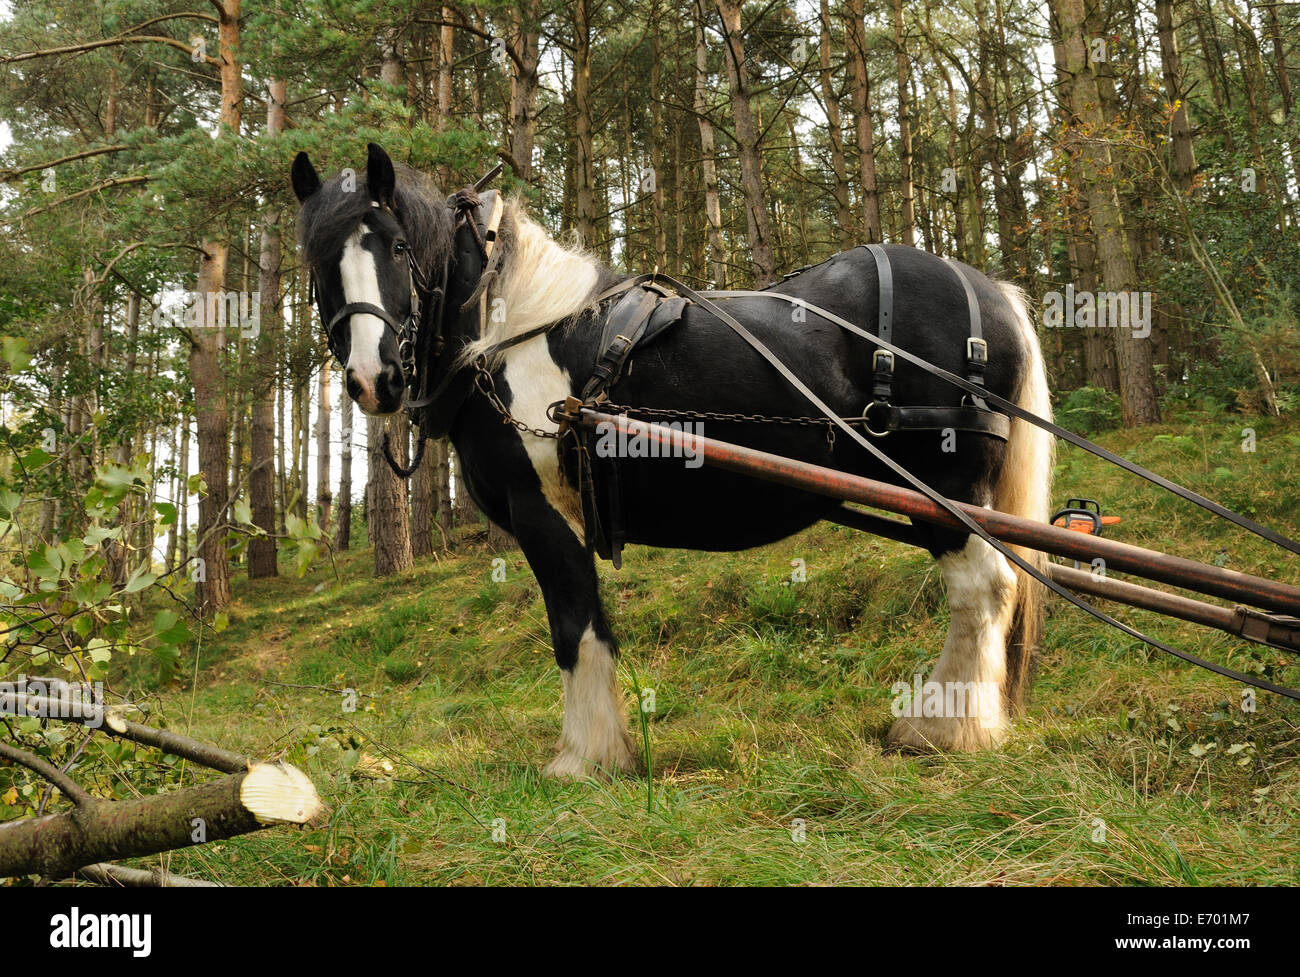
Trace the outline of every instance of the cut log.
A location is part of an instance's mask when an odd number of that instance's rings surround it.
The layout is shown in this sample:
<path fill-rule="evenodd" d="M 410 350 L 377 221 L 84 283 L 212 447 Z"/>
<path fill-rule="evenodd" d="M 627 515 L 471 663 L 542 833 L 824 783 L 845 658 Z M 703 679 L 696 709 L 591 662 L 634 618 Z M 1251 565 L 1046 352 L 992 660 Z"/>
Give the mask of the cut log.
<path fill-rule="evenodd" d="M 60 879 L 91 863 L 148 855 L 237 836 L 277 824 L 305 824 L 321 810 L 320 798 L 310 780 L 296 768 L 284 763 L 258 763 L 241 772 L 201 785 L 177 791 L 125 801 L 92 800 L 69 812 L 0 824 L 0 878 L 36 874 Z"/>

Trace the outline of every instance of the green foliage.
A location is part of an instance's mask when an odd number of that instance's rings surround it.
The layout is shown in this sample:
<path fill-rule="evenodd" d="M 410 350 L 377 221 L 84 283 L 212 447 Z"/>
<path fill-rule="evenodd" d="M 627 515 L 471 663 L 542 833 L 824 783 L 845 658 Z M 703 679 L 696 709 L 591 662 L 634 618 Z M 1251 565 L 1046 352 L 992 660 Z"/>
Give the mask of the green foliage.
<path fill-rule="evenodd" d="M 1060 406 L 1055 409 L 1055 421 L 1067 429 L 1087 436 L 1120 427 L 1121 421 L 1121 405 L 1119 396 L 1097 387 L 1082 387 L 1067 394 Z"/>

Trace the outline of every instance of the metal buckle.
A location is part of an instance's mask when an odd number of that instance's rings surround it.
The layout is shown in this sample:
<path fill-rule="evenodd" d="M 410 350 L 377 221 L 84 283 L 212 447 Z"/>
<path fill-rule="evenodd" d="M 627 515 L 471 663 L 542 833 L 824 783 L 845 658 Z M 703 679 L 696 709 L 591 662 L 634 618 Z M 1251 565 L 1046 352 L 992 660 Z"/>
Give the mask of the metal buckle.
<path fill-rule="evenodd" d="M 975 362 L 981 364 L 986 364 L 988 360 L 987 343 L 983 338 L 968 337 L 966 345 L 966 354 L 968 361 Z M 975 354 L 978 349 L 978 355 Z"/>
<path fill-rule="evenodd" d="M 892 373 L 894 368 L 894 357 L 892 352 L 881 349 L 874 350 L 872 361 L 872 370 L 878 372 L 887 372 Z M 881 364 L 882 359 L 887 360 L 887 364 L 882 367 Z"/>

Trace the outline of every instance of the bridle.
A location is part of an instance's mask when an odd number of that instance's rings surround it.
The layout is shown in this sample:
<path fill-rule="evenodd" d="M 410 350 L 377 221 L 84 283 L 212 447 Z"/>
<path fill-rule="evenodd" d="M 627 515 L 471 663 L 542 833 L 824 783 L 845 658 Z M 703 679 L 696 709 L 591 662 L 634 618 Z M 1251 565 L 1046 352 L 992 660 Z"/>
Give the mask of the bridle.
<path fill-rule="evenodd" d="M 340 364 L 344 362 L 336 335 L 339 325 L 355 314 L 368 314 L 379 318 L 395 336 L 404 380 L 408 390 L 413 390 L 423 381 L 417 361 L 417 353 L 423 321 L 421 313 L 427 301 L 431 303 L 436 332 L 434 356 L 441 354 L 442 338 L 442 302 L 449 262 L 444 265 L 441 284 L 430 290 L 416 262 L 414 254 L 408 246 L 406 251 L 410 289 L 409 312 L 405 319 L 399 321 L 391 312 L 381 306 L 366 302 L 349 302 L 340 308 L 327 320 L 323 309 L 314 271 L 310 277 L 309 298 L 316 305 L 318 313 L 325 326 L 327 344 L 331 354 Z"/>
<path fill-rule="evenodd" d="M 452 371 L 436 389 L 428 388 L 442 358 L 446 342 L 444 334 L 448 282 L 457 259 L 455 246 L 442 266 L 439 284 L 432 287 L 418 267 L 413 251 L 406 249 L 410 289 L 409 313 L 402 321 L 383 307 L 367 302 L 348 302 L 326 319 L 314 270 L 309 277 L 309 297 L 325 327 L 328 349 L 337 362 L 343 362 L 335 331 L 355 313 L 377 316 L 394 335 L 407 396 L 403 408 L 413 415 L 468 387 L 458 381 L 457 373 Z M 453 241 L 463 227 L 467 227 L 484 265 L 468 299 L 453 312 L 458 315 L 479 300 L 496 271 L 501 249 L 492 250 L 497 228 L 488 228 L 486 235 L 479 232 L 474 215 L 480 210 L 479 193 L 503 170 L 500 162 L 472 186 L 466 186 L 449 197 L 446 204 L 451 213 Z M 401 466 L 393 457 L 385 434 L 384 455 L 393 471 L 401 477 L 410 477 L 421 463 L 427 438 L 421 419 L 417 453 L 409 468 Z M 402 222 L 391 209 L 376 202 L 375 206 L 388 212 L 402 227 Z"/>

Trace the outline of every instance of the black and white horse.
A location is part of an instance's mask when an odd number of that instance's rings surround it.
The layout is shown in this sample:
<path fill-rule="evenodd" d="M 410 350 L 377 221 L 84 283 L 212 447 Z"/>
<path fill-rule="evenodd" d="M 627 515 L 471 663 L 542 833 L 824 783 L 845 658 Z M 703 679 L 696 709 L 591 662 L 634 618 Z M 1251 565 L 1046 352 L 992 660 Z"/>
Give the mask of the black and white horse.
<path fill-rule="evenodd" d="M 637 760 L 616 678 L 617 645 L 600 600 L 593 555 L 585 544 L 581 500 L 560 467 L 555 442 L 507 425 L 489 399 L 470 389 L 447 424 L 473 501 L 494 521 L 515 535 L 543 591 L 564 692 L 564 724 L 548 774 L 568 779 L 632 768 Z M 345 367 L 349 392 L 364 411 L 378 415 L 400 410 L 409 380 L 402 368 L 397 336 L 423 287 L 423 319 L 429 319 L 429 291 L 456 262 L 454 215 L 424 175 L 398 165 L 372 145 L 365 176 L 322 182 L 304 153 L 292 170 L 302 253 L 316 283 L 320 314 L 333 328 L 331 347 Z M 555 431 L 547 405 L 579 393 L 591 372 L 609 302 L 597 303 L 600 294 L 624 278 L 578 248 L 560 245 L 514 201 L 506 201 L 496 237 L 498 269 L 479 300 L 490 315 L 459 315 L 451 302 L 442 316 L 443 352 L 425 349 L 420 365 L 439 383 L 485 352 L 497 394 L 512 416 L 535 429 Z M 969 751 L 998 743 L 1027 694 L 1031 656 L 1041 624 L 1041 590 L 982 540 L 964 533 L 927 527 L 929 549 L 942 566 L 951 616 L 950 632 L 930 681 L 1000 689 L 995 701 L 958 715 L 899 717 L 888 734 L 891 747 Z M 778 541 L 832 514 L 834 501 L 669 457 L 626 463 L 621 475 L 628 543 L 729 552 Z M 687 305 L 680 322 L 634 353 L 632 368 L 614 387 L 613 401 L 661 409 L 794 416 L 808 415 L 807 402 L 738 335 L 699 305 Z M 1046 434 L 1016 419 L 1005 442 L 982 434 L 900 430 L 878 441 L 889 455 L 949 498 L 1039 520 L 1047 519 L 1053 441 Z M 793 314 L 784 302 L 738 297 L 726 308 L 842 416 L 857 417 L 871 399 L 872 347 L 816 316 Z M 951 263 L 913 248 L 888 247 L 894 287 L 893 343 L 949 371 L 962 372 L 970 319 L 967 297 Z M 960 265 L 978 301 L 988 348 L 987 389 L 1044 418 L 1051 415 L 1043 361 L 1022 292 Z M 869 252 L 855 248 L 773 287 L 868 328 L 876 324 L 878 272 Z M 856 474 L 897 481 L 846 436 L 829 443 L 825 428 L 709 421 L 707 435 Z M 904 362 L 895 372 L 892 401 L 899 405 L 958 405 L 961 392 Z M 557 327 L 508 348 L 502 343 L 552 323 Z"/>

